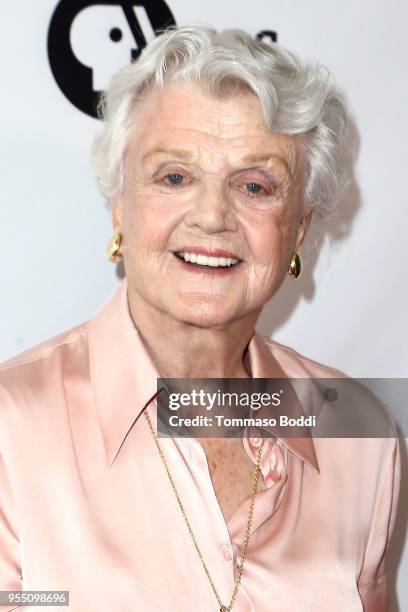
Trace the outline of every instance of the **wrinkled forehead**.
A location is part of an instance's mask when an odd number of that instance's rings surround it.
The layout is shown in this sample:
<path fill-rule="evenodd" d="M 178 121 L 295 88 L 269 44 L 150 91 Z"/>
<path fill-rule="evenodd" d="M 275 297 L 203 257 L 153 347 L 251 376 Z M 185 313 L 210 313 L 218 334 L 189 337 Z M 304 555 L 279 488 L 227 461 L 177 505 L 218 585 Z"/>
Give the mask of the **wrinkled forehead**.
<path fill-rule="evenodd" d="M 135 105 L 133 112 L 133 121 L 128 143 L 130 154 L 141 163 L 152 163 L 156 158 L 177 153 L 180 159 L 194 163 L 209 163 L 222 166 L 228 164 L 233 166 L 245 162 L 255 164 L 264 163 L 269 159 L 281 160 L 292 172 L 298 163 L 300 154 L 299 138 L 274 132 L 266 126 L 259 100 L 255 95 L 247 92 L 236 92 L 232 95 L 220 97 L 211 96 L 196 85 L 182 86 L 165 86 L 164 88 L 151 93 Z"/>

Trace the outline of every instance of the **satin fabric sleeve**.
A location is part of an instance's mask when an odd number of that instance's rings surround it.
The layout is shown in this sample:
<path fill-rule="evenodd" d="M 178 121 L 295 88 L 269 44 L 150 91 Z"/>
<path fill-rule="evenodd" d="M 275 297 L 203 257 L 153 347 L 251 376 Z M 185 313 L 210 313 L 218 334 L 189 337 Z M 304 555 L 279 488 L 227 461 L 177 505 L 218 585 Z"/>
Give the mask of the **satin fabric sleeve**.
<path fill-rule="evenodd" d="M 20 547 L 15 517 L 12 488 L 10 482 L 2 456 L 0 455 L 0 590 L 13 590 L 20 591 L 22 586 L 21 581 Z M 2 611 L 7 612 L 16 608 L 16 604 L 9 606 L 1 606 Z"/>
<path fill-rule="evenodd" d="M 389 606 L 387 586 L 386 563 L 386 554 L 388 550 L 392 533 L 395 525 L 400 486 L 401 466 L 400 450 L 398 437 L 386 439 L 387 448 L 384 454 L 383 469 L 379 479 L 371 526 L 366 546 L 363 567 L 358 582 L 358 587 L 365 612 L 389 612 Z M 392 424 L 394 432 L 396 427 Z"/>

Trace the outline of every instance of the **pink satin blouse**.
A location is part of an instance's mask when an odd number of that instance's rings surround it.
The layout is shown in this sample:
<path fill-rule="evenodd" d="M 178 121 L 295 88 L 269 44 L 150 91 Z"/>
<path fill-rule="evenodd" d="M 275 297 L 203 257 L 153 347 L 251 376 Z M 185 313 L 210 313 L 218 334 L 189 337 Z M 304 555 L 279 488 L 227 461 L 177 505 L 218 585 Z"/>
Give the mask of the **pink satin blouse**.
<path fill-rule="evenodd" d="M 54 607 L 49 610 L 81 612 L 215 612 L 220 609 L 189 535 L 142 411 L 147 408 L 155 424 L 156 370 L 129 315 L 126 280 L 89 322 L 78 326 L 4 363 L 0 372 L 0 590 L 69 590 L 70 608 Z M 257 494 L 252 531 L 244 573 L 232 612 L 386 612 L 385 554 L 395 519 L 399 482 L 399 455 L 397 438 L 375 439 L 265 438 L 261 470 L 266 488 Z M 230 604 L 250 502 L 247 498 L 226 525 L 213 488 L 204 451 L 196 439 L 164 438 L 160 441 L 209 571 L 225 605 Z M 278 366 L 290 377 L 336 377 L 340 373 L 303 357 L 287 347 L 255 334 L 248 346 L 252 377 L 273 378 Z M 243 439 L 243 447 L 255 463 L 257 439 Z"/>

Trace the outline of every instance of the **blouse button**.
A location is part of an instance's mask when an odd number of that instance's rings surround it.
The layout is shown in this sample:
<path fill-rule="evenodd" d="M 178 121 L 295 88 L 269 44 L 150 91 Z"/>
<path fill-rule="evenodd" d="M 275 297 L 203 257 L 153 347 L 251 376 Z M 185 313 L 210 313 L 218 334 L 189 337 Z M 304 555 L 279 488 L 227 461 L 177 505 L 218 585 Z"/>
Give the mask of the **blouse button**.
<path fill-rule="evenodd" d="M 267 477 L 266 480 L 266 485 L 269 486 L 273 486 L 273 485 L 281 480 L 281 477 L 279 473 L 275 470 L 271 470 L 271 471 Z"/>
<path fill-rule="evenodd" d="M 225 544 L 223 547 L 223 555 L 225 560 L 227 561 L 231 561 L 232 557 L 232 555 L 231 548 L 229 544 Z"/>
<path fill-rule="evenodd" d="M 260 448 L 263 444 L 263 438 L 259 437 L 252 437 L 254 438 L 250 438 L 250 443 L 253 448 Z"/>

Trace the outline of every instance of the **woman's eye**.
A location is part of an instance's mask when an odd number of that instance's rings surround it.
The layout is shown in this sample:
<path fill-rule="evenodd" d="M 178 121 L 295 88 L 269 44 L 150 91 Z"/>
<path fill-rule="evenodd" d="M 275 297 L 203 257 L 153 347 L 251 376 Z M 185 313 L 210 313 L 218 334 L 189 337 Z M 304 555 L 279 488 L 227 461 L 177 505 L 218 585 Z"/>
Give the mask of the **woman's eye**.
<path fill-rule="evenodd" d="M 250 183 L 245 183 L 246 190 L 251 194 L 257 195 L 263 191 L 264 191 L 264 187 L 259 184 L 254 182 L 248 182 Z"/>
<path fill-rule="evenodd" d="M 248 199 L 256 200 L 260 202 L 267 201 L 277 197 L 279 189 L 275 179 L 264 171 L 252 171 L 250 172 L 240 172 L 232 178 L 230 185 Z"/>
<path fill-rule="evenodd" d="M 172 186 L 177 186 L 183 184 L 185 178 L 183 175 L 176 173 L 172 174 L 170 174 L 165 176 L 165 182 L 169 183 Z"/>
<path fill-rule="evenodd" d="M 246 181 L 237 186 L 241 193 L 246 196 L 253 199 L 266 199 L 276 194 L 273 186 L 268 184 L 267 185 L 260 182 L 254 181 Z"/>

